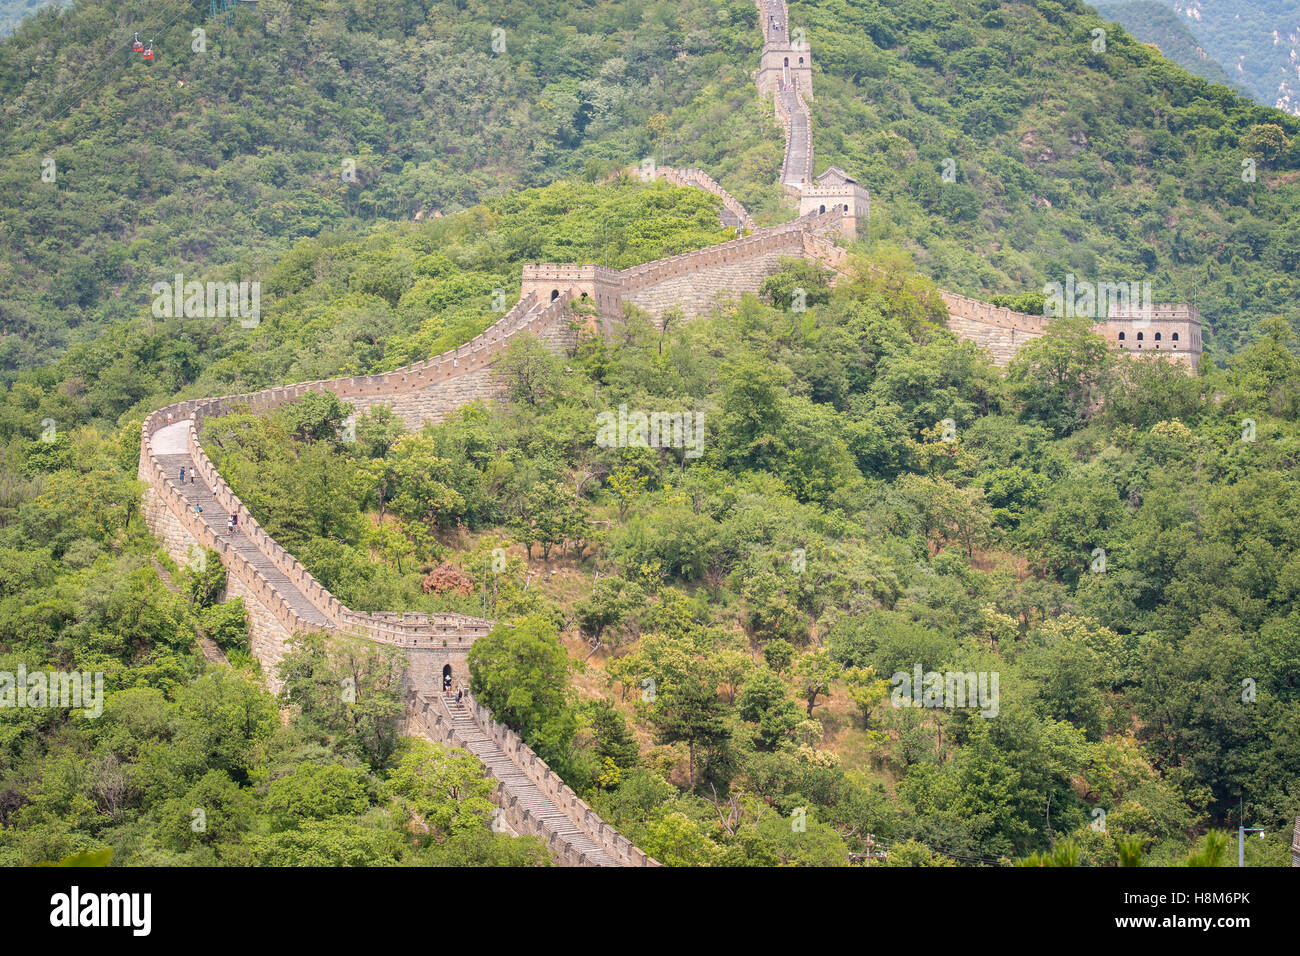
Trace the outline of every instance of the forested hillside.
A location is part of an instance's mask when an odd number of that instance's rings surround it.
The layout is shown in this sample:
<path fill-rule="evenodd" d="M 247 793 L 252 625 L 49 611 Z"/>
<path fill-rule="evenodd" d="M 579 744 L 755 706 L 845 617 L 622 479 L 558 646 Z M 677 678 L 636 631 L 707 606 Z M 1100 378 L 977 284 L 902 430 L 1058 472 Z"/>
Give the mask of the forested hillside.
<path fill-rule="evenodd" d="M 1300 113 L 1300 62 L 1297 58 L 1297 45 L 1300 41 L 1300 11 L 1291 0 L 1159 0 L 1177 13 L 1210 54 L 1251 89 L 1260 102 L 1276 106 L 1293 114 Z"/>
<path fill-rule="evenodd" d="M 1260 102 L 1273 106 L 1273 100 L 1253 96 L 1252 90 L 1241 81 L 1230 78 L 1221 65 L 1207 53 L 1178 14 L 1155 0 L 1133 0 L 1125 3 L 1095 3 L 1095 7 L 1102 18 L 1120 23 L 1131 35 L 1143 42 L 1155 44 L 1163 55 L 1189 71 L 1213 83 L 1238 89 Z"/>
<path fill-rule="evenodd" d="M 752 87 L 759 37 L 753 3 L 452 3 L 441 0 L 327 3 L 269 0 L 206 24 L 207 4 L 82 1 L 60 15 L 43 11 L 0 46 L 2 237 L 0 312 L 6 373 L 52 360 L 71 341 L 94 337 L 108 320 L 141 312 L 153 282 L 176 274 L 257 279 L 294 240 L 339 227 L 363 230 L 375 220 L 437 216 L 520 186 L 543 185 L 565 175 L 595 177 L 644 157 L 706 168 L 765 222 L 784 217 L 773 182 L 782 157 L 779 129 Z M 1192 77 L 1121 33 L 1093 51 L 1098 21 L 1081 4 L 916 1 L 905 4 L 792 3 L 791 16 L 817 50 L 817 163 L 851 168 L 873 191 L 872 241 L 891 240 L 914 250 L 919 269 L 955 291 L 987 295 L 1031 292 L 1070 273 L 1103 280 L 1150 279 L 1160 300 L 1196 300 L 1213 347 L 1235 349 L 1268 314 L 1295 322 L 1297 121 Z M 136 31 L 157 50 L 151 64 L 129 51 Z M 1245 158 L 1259 164 L 1254 182 L 1241 178 Z M 201 54 L 191 30 L 207 29 Z"/>
<path fill-rule="evenodd" d="M 896 255 L 875 261 L 880 271 L 831 292 L 815 268 L 792 262 L 764 293 L 784 309 L 753 301 L 662 333 L 634 316 L 614 342 L 588 338 L 567 358 L 523 341 L 503 361 L 508 403 L 474 407 L 414 436 L 381 412 L 363 416 L 345 441 L 345 406 L 316 396 L 265 419 L 241 414 L 208 424 L 204 442 L 256 516 L 337 594 L 358 608 L 454 610 L 509 620 L 471 652 L 474 691 L 622 832 L 667 865 L 838 864 L 885 845 L 893 865 L 1000 864 L 1048 852 L 1055 863 L 1179 862 L 1243 810 L 1271 836 L 1248 847 L 1252 864 L 1282 863 L 1295 796 L 1296 540 L 1292 524 L 1300 367 L 1290 329 L 1276 321 L 1224 371 L 1191 378 L 1169 364 L 1119 360 L 1081 322 L 1063 322 L 1001 374 L 935 324 L 933 288 Z M 234 377 L 286 379 L 389 364 L 403 354 L 401 325 L 333 322 L 331 316 L 385 314 L 406 267 L 423 296 L 492 271 L 478 211 L 379 233 L 366 242 L 305 242 L 268 273 L 286 322 L 214 331 L 196 348 L 188 319 L 107 339 L 96 354 L 23 379 L 5 399 L 4 615 L 6 669 L 56 664 L 107 673 L 104 719 L 5 710 L 0 853 L 20 863 L 110 844 L 121 862 L 392 864 L 545 862 L 534 848 L 490 833 L 484 804 L 426 789 L 421 781 L 473 779 L 458 755 L 398 745 L 392 664 L 378 648 L 306 644 L 280 668 L 287 687 L 277 702 L 259 684 L 239 603 L 214 604 L 222 582 L 215 554 L 204 572 L 174 567 L 142 528 L 134 472 L 139 416 L 161 400 L 146 389 L 132 407 L 116 369 L 175 375 L 177 349 L 191 350 L 193 387 L 174 377 L 154 387 L 213 394 Z M 700 210 L 698 193 L 630 183 L 564 186 L 503 200 L 498 236 L 537 233 L 553 206 L 623 209 L 670 245 Z M 592 409 L 623 405 L 704 413 L 703 453 L 596 446 Z M 1000 674 L 996 720 L 972 712 L 893 707 L 888 676 L 911 666 Z M 363 674 L 364 712 L 337 708 L 339 674 Z M 809 312 L 788 312 L 788 288 L 809 290 Z M 196 839 L 185 814 L 206 806 L 209 829 Z M 507 549 L 505 571 L 488 570 L 494 548 Z M 53 442 L 40 437 L 44 419 L 59 421 Z M 276 702 L 293 718 L 276 730 Z"/>

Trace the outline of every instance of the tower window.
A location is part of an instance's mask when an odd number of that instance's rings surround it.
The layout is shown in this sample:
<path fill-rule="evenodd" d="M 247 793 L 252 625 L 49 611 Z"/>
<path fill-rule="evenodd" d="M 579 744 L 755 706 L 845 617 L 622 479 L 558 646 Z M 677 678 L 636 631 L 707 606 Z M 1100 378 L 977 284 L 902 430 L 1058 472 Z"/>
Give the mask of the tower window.
<path fill-rule="evenodd" d="M 1162 335 L 1160 332 L 1156 332 L 1154 336 L 1155 341 L 1159 341 L 1162 339 Z"/>
<path fill-rule="evenodd" d="M 1138 332 L 1137 335 L 1137 339 L 1141 342 L 1144 338 L 1144 333 L 1142 332 Z"/>
<path fill-rule="evenodd" d="M 1175 341 L 1179 341 L 1179 333 L 1175 332 L 1173 333 L 1172 334 L 1172 340 Z"/>
<path fill-rule="evenodd" d="M 1126 338 L 1126 334 L 1123 330 L 1118 333 L 1118 339 L 1123 342 Z"/>

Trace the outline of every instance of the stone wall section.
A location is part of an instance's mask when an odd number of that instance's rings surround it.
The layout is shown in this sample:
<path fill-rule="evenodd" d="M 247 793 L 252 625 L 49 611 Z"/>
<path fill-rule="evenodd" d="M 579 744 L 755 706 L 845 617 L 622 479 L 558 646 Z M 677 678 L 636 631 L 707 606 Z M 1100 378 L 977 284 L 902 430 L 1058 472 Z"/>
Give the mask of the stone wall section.
<path fill-rule="evenodd" d="M 441 744 L 462 748 L 480 757 L 490 775 L 500 781 L 491 798 L 501 809 L 506 824 L 513 833 L 537 836 L 546 842 L 552 856 L 563 865 L 576 866 L 596 865 L 655 866 L 660 865 L 606 823 L 509 728 L 493 719 L 490 711 L 469 697 L 454 713 L 444 700 L 425 694 L 409 701 L 406 732 Z M 525 782 L 507 785 L 507 778 L 522 776 Z"/>
<path fill-rule="evenodd" d="M 724 225 L 738 225 L 750 232 L 754 232 L 758 227 L 744 206 L 715 180 L 701 169 L 693 167 L 685 168 L 676 168 L 664 166 L 656 166 L 651 170 L 642 171 L 639 167 L 628 167 L 626 171 L 631 175 L 645 177 L 652 172 L 654 177 L 679 187 L 701 189 L 714 195 L 721 199 L 724 210 L 722 221 Z"/>

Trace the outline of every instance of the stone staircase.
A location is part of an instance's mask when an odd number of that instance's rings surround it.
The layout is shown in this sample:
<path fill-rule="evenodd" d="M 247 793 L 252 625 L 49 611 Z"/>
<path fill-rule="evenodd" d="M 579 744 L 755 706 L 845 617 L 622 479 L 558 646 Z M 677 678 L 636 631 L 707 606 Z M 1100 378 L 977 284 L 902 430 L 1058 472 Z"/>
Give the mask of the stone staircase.
<path fill-rule="evenodd" d="M 782 185 L 797 187 L 807 183 L 812 177 L 811 158 L 810 116 L 806 106 L 799 97 L 798 92 L 792 89 L 784 89 L 779 94 L 782 109 L 788 117 L 788 138 L 782 175 Z"/>
<path fill-rule="evenodd" d="M 424 699 L 435 703 L 440 713 L 431 738 L 472 751 L 498 783 L 492 797 L 511 831 L 543 838 L 554 857 L 564 865 L 591 866 L 657 865 L 599 819 L 512 731 L 495 721 L 485 708 L 468 702 L 457 705 L 453 696 Z M 191 420 L 182 406 L 154 414 L 159 421 L 166 413 L 168 424 L 144 427 L 153 483 L 175 503 L 168 506 L 184 513 L 192 534 L 201 527 L 218 544 L 222 562 L 236 562 L 270 591 L 259 591 L 260 598 L 271 592 L 296 616 L 295 630 L 317 629 L 336 633 L 347 627 L 326 613 L 330 595 L 312 599 L 300 580 L 291 577 L 265 548 L 277 546 L 263 531 L 245 526 L 250 517 L 226 487 L 218 487 L 218 495 L 197 469 L 190 445 Z M 410 625 L 421 634 L 392 641 L 414 654 L 427 645 L 446 648 L 449 635 L 439 630 L 439 622 Z M 228 523 L 231 507 L 241 509 L 241 529 L 231 534 Z M 192 540 L 188 551 L 173 549 L 173 557 L 182 562 L 197 559 Z M 208 660 L 223 659 L 215 645 L 202 648 Z M 390 622 L 390 631 L 401 632 L 405 624 Z M 365 632 L 374 639 L 381 639 L 372 629 Z M 180 469 L 185 468 L 186 480 L 181 482 Z M 429 731 L 427 722 L 415 732 Z M 341 608 L 343 618 L 352 613 Z"/>
<path fill-rule="evenodd" d="M 587 865 L 616 867 L 623 864 L 600 846 L 556 805 L 544 791 L 504 752 L 493 737 L 475 719 L 467 703 L 457 703 L 455 695 L 443 693 L 440 700 L 450 720 L 455 740 L 479 759 L 492 777 L 499 781 L 504 791 L 498 799 L 505 810 L 512 810 L 547 834 L 548 841 L 560 840 L 568 843 L 574 851 L 584 856 Z"/>

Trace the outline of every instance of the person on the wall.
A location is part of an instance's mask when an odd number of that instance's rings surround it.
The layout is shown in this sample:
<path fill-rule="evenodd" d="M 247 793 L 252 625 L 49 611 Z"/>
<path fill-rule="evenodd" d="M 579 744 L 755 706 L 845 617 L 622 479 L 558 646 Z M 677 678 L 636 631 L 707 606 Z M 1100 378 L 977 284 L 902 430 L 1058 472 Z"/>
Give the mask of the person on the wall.
<path fill-rule="evenodd" d="M 444 693 L 451 693 L 452 678 L 450 673 L 446 672 L 443 676 Z"/>

